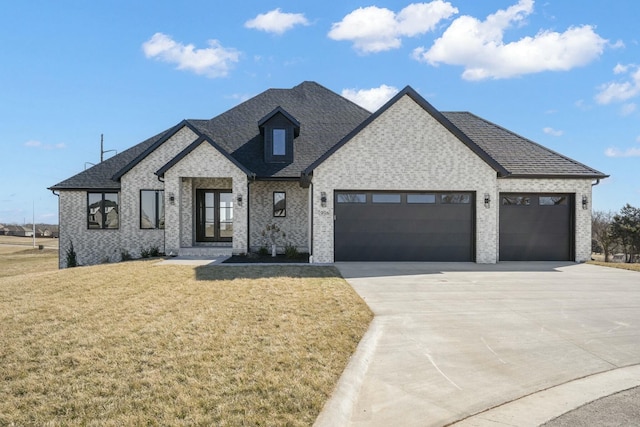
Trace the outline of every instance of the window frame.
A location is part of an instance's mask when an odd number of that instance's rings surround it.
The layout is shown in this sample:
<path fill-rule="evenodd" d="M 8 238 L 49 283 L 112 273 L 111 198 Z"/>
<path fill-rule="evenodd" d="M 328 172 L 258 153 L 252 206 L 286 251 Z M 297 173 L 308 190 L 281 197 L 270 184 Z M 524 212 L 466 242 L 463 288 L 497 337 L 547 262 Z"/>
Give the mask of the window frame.
<path fill-rule="evenodd" d="M 273 218 L 282 218 L 286 217 L 286 191 L 273 191 Z M 282 200 L 276 200 L 276 195 L 282 195 Z M 282 203 L 283 207 L 279 209 L 277 204 L 280 202 Z"/>
<path fill-rule="evenodd" d="M 120 199 L 118 191 L 87 191 L 87 204 L 85 213 L 87 222 L 87 230 L 118 230 L 120 225 Z M 107 226 L 108 214 L 102 214 L 101 222 L 98 227 L 92 227 L 91 214 L 91 205 L 96 203 L 100 204 L 96 212 L 105 212 L 105 203 L 107 200 L 106 195 L 116 195 L 115 205 L 117 227 L 111 227 Z M 91 203 L 91 195 L 99 195 L 101 199 L 97 202 Z M 93 223 L 98 224 L 94 220 Z"/>
<path fill-rule="evenodd" d="M 164 217 L 166 213 L 165 214 L 164 197 L 164 189 L 158 189 L 154 190 L 150 189 L 140 189 L 139 218 L 139 226 L 141 230 L 151 230 L 164 229 L 165 227 Z M 152 227 L 143 227 L 143 221 L 142 223 L 143 213 L 143 209 L 142 205 L 143 201 L 143 193 L 154 193 L 154 203 L 153 210 L 155 220 Z M 161 222 L 160 211 L 161 213 L 160 207 L 162 203 L 162 220 Z"/>
<path fill-rule="evenodd" d="M 287 154 L 287 129 L 285 128 L 275 127 L 271 129 L 271 154 L 273 158 L 284 158 Z M 276 138 L 276 134 L 280 135 Z M 278 151 L 275 149 L 278 148 Z"/>

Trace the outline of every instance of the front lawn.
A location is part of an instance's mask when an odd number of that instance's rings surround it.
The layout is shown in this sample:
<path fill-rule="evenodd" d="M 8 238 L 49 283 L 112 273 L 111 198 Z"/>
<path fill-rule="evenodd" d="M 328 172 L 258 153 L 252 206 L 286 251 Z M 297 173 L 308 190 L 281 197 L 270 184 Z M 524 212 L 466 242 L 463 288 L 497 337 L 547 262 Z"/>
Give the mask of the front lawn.
<path fill-rule="evenodd" d="M 588 263 L 590 264 L 608 267 L 615 268 L 623 269 L 640 272 L 640 263 L 619 263 L 607 262 L 607 263 L 599 261 L 589 261 Z"/>
<path fill-rule="evenodd" d="M 210 425 L 225 426 L 248 425 L 312 425 L 373 316 L 370 310 L 333 268 L 306 266 L 217 266 L 201 267 L 170 265 L 158 266 L 155 261 L 138 261 L 0 278 L 0 425 Z"/>

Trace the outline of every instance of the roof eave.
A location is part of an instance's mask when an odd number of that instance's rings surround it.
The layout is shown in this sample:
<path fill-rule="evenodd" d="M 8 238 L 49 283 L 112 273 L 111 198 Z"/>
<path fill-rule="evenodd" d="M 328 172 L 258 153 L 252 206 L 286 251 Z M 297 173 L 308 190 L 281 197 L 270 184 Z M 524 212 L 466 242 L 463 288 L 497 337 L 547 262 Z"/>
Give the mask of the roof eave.
<path fill-rule="evenodd" d="M 161 138 L 130 162 L 123 168 L 115 174 L 113 175 L 112 180 L 119 181 L 123 175 L 124 175 L 132 169 L 151 153 L 157 148 L 173 136 L 185 126 L 197 135 L 201 137 L 201 133 L 190 123 L 186 120 L 183 120 L 172 128 Z"/>

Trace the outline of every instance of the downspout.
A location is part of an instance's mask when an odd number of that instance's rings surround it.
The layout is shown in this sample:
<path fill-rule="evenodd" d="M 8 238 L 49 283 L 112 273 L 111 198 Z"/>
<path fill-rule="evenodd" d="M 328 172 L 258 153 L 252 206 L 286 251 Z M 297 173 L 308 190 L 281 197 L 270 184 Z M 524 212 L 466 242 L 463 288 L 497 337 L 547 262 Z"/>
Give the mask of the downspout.
<path fill-rule="evenodd" d="M 598 185 L 599 185 L 600 181 L 600 179 L 596 179 L 596 181 L 590 185 L 593 187 L 594 187 Z"/>
<path fill-rule="evenodd" d="M 310 210 L 309 217 L 310 222 L 309 233 L 310 233 L 309 240 L 309 244 L 310 258 L 309 256 L 310 263 L 313 263 L 314 234 L 313 232 L 314 228 L 314 215 L 313 217 L 314 209 L 314 199 L 313 184 L 311 181 L 310 186 L 310 195 L 309 200 L 310 205 L 309 212 Z"/>
<path fill-rule="evenodd" d="M 61 214 L 60 199 L 59 201 L 60 194 L 55 191 L 56 190 L 51 190 L 54 196 L 58 197 L 58 241 L 60 241 L 61 233 L 61 229 L 60 225 L 61 223 L 60 218 Z M 59 253 L 58 258 L 59 258 L 58 263 L 58 268 L 61 269 L 61 254 L 62 252 L 59 248 L 58 255 Z"/>
<path fill-rule="evenodd" d="M 165 253 L 165 257 L 167 255 L 166 252 L 166 223 L 165 226 L 163 229 L 163 252 Z M 159 182 L 163 183 L 163 195 L 164 193 L 164 184 L 165 182 L 163 178 L 159 175 L 157 175 L 157 178 Z M 166 214 L 166 208 L 165 210 L 165 216 Z M 163 202 L 164 204 L 164 199 Z"/>
<path fill-rule="evenodd" d="M 250 176 L 247 176 L 247 193 L 246 197 L 247 211 L 247 253 L 248 255 L 251 251 L 250 240 L 250 185 L 252 181 Z"/>

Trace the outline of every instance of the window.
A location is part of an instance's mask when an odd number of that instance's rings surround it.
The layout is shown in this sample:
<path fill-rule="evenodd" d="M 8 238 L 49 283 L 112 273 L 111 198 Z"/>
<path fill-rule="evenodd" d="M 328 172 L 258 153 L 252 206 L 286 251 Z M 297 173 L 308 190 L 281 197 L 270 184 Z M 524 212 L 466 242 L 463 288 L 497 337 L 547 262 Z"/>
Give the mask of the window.
<path fill-rule="evenodd" d="M 282 156 L 286 155 L 286 129 L 273 129 L 272 133 L 273 141 L 273 149 L 272 154 L 275 156 Z"/>
<path fill-rule="evenodd" d="M 273 217 L 286 217 L 286 192 L 273 192 Z"/>
<path fill-rule="evenodd" d="M 539 199 L 539 205 L 544 206 L 562 205 L 566 205 L 567 203 L 567 197 L 565 196 L 540 196 Z"/>
<path fill-rule="evenodd" d="M 502 204 L 505 205 L 510 205 L 529 206 L 530 204 L 530 197 L 528 196 L 503 196 L 502 199 Z"/>
<path fill-rule="evenodd" d="M 164 190 L 141 190 L 140 195 L 140 229 L 165 229 L 164 201 Z"/>
<path fill-rule="evenodd" d="M 401 203 L 401 195 L 397 193 L 383 193 L 379 194 L 372 194 L 372 203 Z"/>
<path fill-rule="evenodd" d="M 87 193 L 87 211 L 88 229 L 119 229 L 119 208 L 118 193 L 96 192 L 94 193 Z"/>
<path fill-rule="evenodd" d="M 407 203 L 410 204 L 435 204 L 436 200 L 436 198 L 435 194 L 407 194 Z"/>
<path fill-rule="evenodd" d="M 467 204 L 471 203 L 471 195 L 467 193 L 451 193 L 447 194 L 442 194 L 440 199 L 441 204 Z"/>
<path fill-rule="evenodd" d="M 366 194 L 360 193 L 351 193 L 347 194 L 343 193 L 337 195 L 337 203 L 366 203 Z"/>

